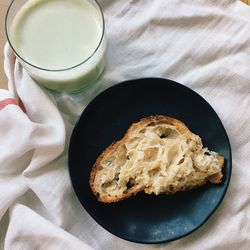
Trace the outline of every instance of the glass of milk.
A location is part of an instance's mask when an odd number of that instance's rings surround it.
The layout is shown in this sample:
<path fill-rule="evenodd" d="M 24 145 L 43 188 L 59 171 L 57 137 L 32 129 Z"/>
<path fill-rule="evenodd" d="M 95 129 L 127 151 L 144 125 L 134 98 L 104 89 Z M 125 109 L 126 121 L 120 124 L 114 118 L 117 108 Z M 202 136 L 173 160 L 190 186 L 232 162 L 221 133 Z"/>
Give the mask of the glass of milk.
<path fill-rule="evenodd" d="M 8 41 L 19 61 L 33 79 L 41 85 L 52 90 L 74 92 L 85 89 L 88 85 L 96 81 L 104 69 L 104 61 L 106 45 L 105 32 L 105 25 L 102 11 L 97 1 L 93 0 L 13 0 L 7 12 L 5 26 Z"/>

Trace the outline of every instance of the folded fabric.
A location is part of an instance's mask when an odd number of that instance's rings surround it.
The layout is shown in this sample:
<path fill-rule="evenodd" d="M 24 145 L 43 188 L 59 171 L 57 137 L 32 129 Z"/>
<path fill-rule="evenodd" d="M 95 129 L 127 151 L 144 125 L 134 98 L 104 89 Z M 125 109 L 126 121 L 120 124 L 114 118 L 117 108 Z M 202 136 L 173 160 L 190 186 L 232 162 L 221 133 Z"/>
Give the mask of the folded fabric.
<path fill-rule="evenodd" d="M 108 40 L 107 61 L 106 70 L 100 79 L 86 91 L 76 94 L 53 94 L 39 87 L 19 64 L 8 45 L 5 48 L 5 71 L 8 78 L 8 91 L 0 89 L 0 249 L 12 250 L 51 249 L 164 249 L 248 249 L 250 244 L 250 172 L 248 168 L 250 145 L 250 73 L 249 69 L 250 55 L 250 15 L 249 8 L 234 0 L 212 1 L 202 0 L 189 2 L 178 0 L 166 1 L 162 0 L 156 1 L 135 0 L 127 1 L 119 0 L 115 1 L 103 0 L 101 4 L 105 13 Z M 157 245 L 146 245 L 133 243 L 120 239 L 106 231 L 93 220 L 82 207 L 74 194 L 69 177 L 67 166 L 67 150 L 72 129 L 84 107 L 102 90 L 122 80 L 150 76 L 157 76 L 171 79 L 191 87 L 206 99 L 218 113 L 229 135 L 233 153 L 233 172 L 230 186 L 223 202 L 211 218 L 199 229 L 185 238 L 169 243 Z"/>

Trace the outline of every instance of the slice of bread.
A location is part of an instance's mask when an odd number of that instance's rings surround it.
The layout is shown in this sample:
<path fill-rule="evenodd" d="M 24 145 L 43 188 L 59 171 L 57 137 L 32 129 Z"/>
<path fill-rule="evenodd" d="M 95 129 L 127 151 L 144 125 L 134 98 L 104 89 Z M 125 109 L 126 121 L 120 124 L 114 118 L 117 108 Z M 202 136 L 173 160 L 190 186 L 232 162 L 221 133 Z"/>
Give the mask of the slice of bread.
<path fill-rule="evenodd" d="M 222 176 L 222 168 L 224 164 L 224 158 L 216 153 L 204 148 L 200 137 L 194 134 L 179 120 L 165 116 L 156 116 L 143 119 L 136 123 L 132 124 L 122 139 L 110 145 L 99 157 L 96 161 L 92 169 L 90 177 L 90 185 L 93 192 L 101 202 L 115 202 L 129 197 L 143 190 L 149 194 L 153 193 L 157 195 L 161 193 L 172 194 L 177 192 L 191 189 L 202 185 L 209 181 L 215 184 L 221 182 Z"/>

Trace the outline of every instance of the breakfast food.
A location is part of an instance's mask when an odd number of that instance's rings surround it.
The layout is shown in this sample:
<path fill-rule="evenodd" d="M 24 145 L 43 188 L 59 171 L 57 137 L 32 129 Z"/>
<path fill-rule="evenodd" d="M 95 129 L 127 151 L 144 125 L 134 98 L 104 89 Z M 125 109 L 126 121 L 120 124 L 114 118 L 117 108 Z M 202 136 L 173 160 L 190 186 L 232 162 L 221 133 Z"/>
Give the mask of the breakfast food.
<path fill-rule="evenodd" d="M 224 158 L 217 153 L 204 148 L 200 137 L 191 132 L 185 124 L 178 120 L 167 116 L 155 116 L 142 119 L 136 123 L 132 124 L 122 139 L 110 145 L 97 159 L 92 169 L 90 177 L 90 185 L 93 192 L 99 201 L 104 202 L 116 202 L 142 191 L 148 194 L 173 194 L 177 192 L 191 189 L 202 185 L 208 182 L 216 184 L 221 182 L 222 176 L 222 168 L 224 164 Z"/>

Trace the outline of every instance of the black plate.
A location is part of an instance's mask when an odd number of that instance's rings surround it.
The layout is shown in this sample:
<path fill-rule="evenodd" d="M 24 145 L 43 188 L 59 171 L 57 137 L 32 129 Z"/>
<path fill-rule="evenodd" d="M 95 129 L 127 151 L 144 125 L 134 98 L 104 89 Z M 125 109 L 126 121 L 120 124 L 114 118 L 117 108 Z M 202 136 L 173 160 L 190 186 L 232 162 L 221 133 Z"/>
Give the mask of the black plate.
<path fill-rule="evenodd" d="M 127 81 L 114 86 L 106 90 L 99 95 L 87 106 L 74 129 L 70 142 L 69 153 L 69 171 L 75 193 L 83 206 L 96 222 L 110 232 L 126 240 L 142 243 L 158 243 L 171 241 L 182 237 L 192 232 L 201 226 L 211 215 L 216 209 L 222 200 L 228 187 L 231 174 L 231 152 L 229 140 L 225 130 L 218 116 L 209 104 L 195 92 L 188 88 L 173 81 L 157 78 L 142 79 Z M 201 136 L 204 146 L 219 153 L 225 157 L 225 165 L 223 169 L 224 178 L 222 184 L 216 185 L 207 184 L 203 187 L 191 191 L 178 193 L 174 195 L 161 195 L 157 196 L 140 193 L 129 199 L 113 204 L 104 204 L 98 201 L 92 193 L 89 184 L 89 176 L 93 164 L 102 151 L 114 141 L 120 139 L 131 124 L 141 118 L 159 114 L 171 116 L 181 120 L 195 133 Z"/>

